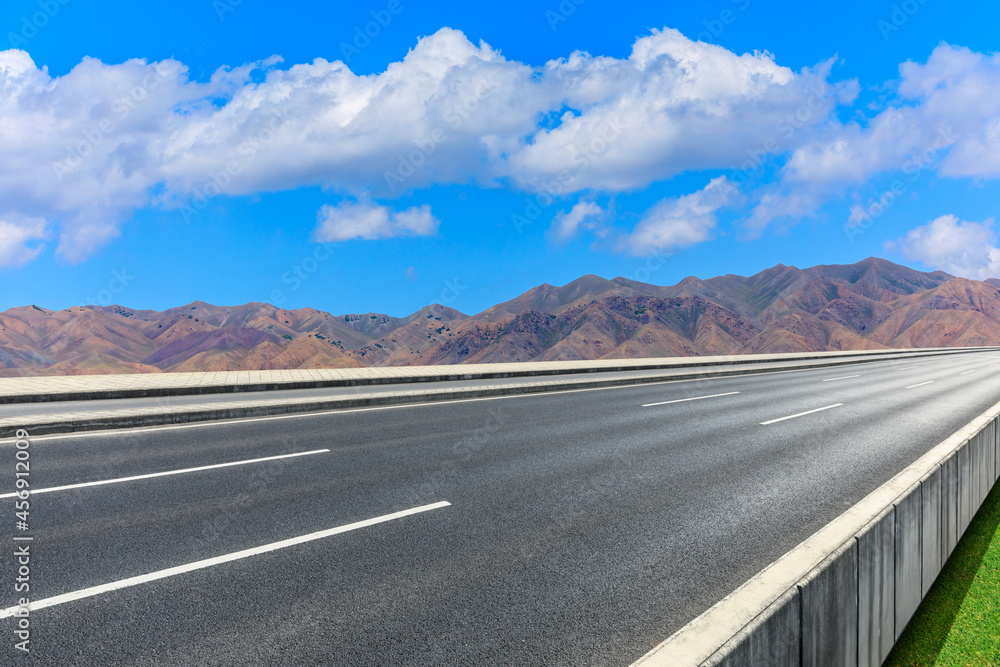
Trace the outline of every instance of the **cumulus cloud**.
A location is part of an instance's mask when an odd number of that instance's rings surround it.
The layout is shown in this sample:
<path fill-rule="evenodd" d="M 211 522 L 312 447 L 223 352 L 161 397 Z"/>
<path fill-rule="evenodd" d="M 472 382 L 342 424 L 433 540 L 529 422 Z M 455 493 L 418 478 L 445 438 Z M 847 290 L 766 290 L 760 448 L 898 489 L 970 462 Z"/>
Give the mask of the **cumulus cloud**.
<path fill-rule="evenodd" d="M 924 225 L 911 230 L 903 237 L 886 244 L 887 250 L 898 250 L 906 259 L 918 261 L 926 266 L 940 269 L 952 274 L 978 280 L 1000 276 L 1000 249 L 996 246 L 997 240 L 992 218 L 982 222 L 962 221 L 953 215 L 943 215 Z"/>
<path fill-rule="evenodd" d="M 188 127 L 184 145 L 175 147 L 179 162 L 168 166 L 175 179 L 196 187 L 189 179 L 222 169 L 228 156 L 258 128 L 278 124 L 275 138 L 229 187 L 236 192 L 286 188 L 291 184 L 314 183 L 335 187 L 372 189 L 379 196 L 439 183 L 477 181 L 488 183 L 506 179 L 527 190 L 569 193 L 587 189 L 610 191 L 635 188 L 693 169 L 732 166 L 773 133 L 775 124 L 808 96 L 807 87 L 819 83 L 826 73 L 808 72 L 800 75 L 776 64 L 768 53 L 738 55 L 721 47 L 693 42 L 674 30 L 657 31 L 636 41 L 628 58 L 595 57 L 580 51 L 537 68 L 506 59 L 487 44 L 472 45 L 461 32 L 446 28 L 420 40 L 405 57 L 377 75 L 357 76 L 343 62 L 320 61 L 269 72 L 264 83 L 241 88 L 226 105 Z M 813 122 L 820 122 L 835 103 L 823 97 Z"/>
<path fill-rule="evenodd" d="M 279 57 L 216 72 L 207 83 L 192 80 L 185 65 L 175 60 L 152 63 L 136 59 L 112 66 L 88 57 L 67 74 L 55 78 L 19 49 L 0 53 L 0 209 L 46 221 L 59 237 L 58 254 L 77 262 L 114 237 L 135 209 L 155 205 L 197 214 L 215 196 L 251 194 L 318 185 L 355 197 L 366 190 L 381 198 L 446 182 L 511 183 L 525 190 L 566 194 L 586 190 L 608 192 L 638 188 L 688 170 L 734 167 L 774 135 L 777 122 L 795 112 L 828 75 L 824 69 L 795 72 L 777 64 L 769 53 L 737 54 L 718 46 L 691 41 L 675 30 L 659 30 L 636 40 L 628 58 L 610 58 L 579 52 L 537 67 L 507 59 L 486 43 L 472 44 L 460 31 L 444 28 L 418 42 L 403 59 L 374 75 L 355 75 L 344 62 L 319 59 L 281 69 Z M 833 96 L 820 98 L 807 125 L 822 122 L 838 101 Z"/>
<path fill-rule="evenodd" d="M 782 66 L 768 53 L 738 54 L 664 28 L 637 39 L 627 57 L 615 58 L 579 52 L 537 66 L 509 60 L 487 43 L 472 44 L 460 31 L 445 28 L 419 40 L 404 58 L 377 74 L 357 75 L 344 62 L 320 60 L 285 67 L 277 57 L 215 72 L 208 81 L 194 81 L 182 62 L 133 60 L 111 65 L 87 57 L 65 75 L 53 77 L 21 50 L 0 51 L 0 217 L 4 250 L 31 259 L 49 235 L 58 240 L 57 254 L 70 261 L 80 261 L 117 236 L 134 211 L 151 205 L 179 209 L 186 218 L 205 208 L 212 198 L 320 186 L 348 197 L 390 197 L 449 182 L 503 185 L 555 195 L 609 193 L 639 189 L 687 171 L 737 169 L 772 154 L 787 156 L 778 181 L 751 193 L 755 201 L 748 225 L 759 232 L 776 219 L 809 216 L 828 200 L 883 172 L 917 175 L 926 169 L 951 177 L 1000 178 L 1000 57 L 942 43 L 924 63 L 903 63 L 893 104 L 867 121 L 839 123 L 833 110 L 854 100 L 855 82 L 829 82 L 831 62 L 797 72 Z M 656 206 L 629 236 L 627 251 L 639 253 L 643 244 L 689 245 L 710 237 L 714 216 L 697 215 L 691 199 L 684 197 Z M 431 213 L 389 213 L 331 225 L 331 235 L 366 239 L 425 232 Z M 586 206 L 559 216 L 552 234 L 560 240 L 598 223 Z M 331 212 L 349 220 L 338 207 L 321 212 L 319 234 Z"/>
<path fill-rule="evenodd" d="M 558 242 L 564 243 L 574 238 L 583 230 L 597 230 L 600 226 L 600 222 L 604 212 L 600 206 L 593 202 L 585 201 L 580 201 L 567 212 L 559 212 L 554 218 L 551 230 L 551 236 Z"/>
<path fill-rule="evenodd" d="M 64 76 L 53 77 L 21 50 L 0 51 L 0 202 L 6 248 L 20 248 L 18 257 L 31 257 L 50 234 L 58 239 L 57 254 L 78 262 L 115 237 L 136 209 L 154 205 L 196 215 L 213 197 L 321 186 L 349 197 L 388 197 L 445 183 L 509 184 L 527 191 L 563 195 L 634 190 L 687 171 L 739 168 L 763 155 L 788 155 L 778 182 L 756 191 L 749 225 L 758 232 L 775 219 L 808 216 L 830 198 L 885 171 L 918 174 L 927 169 L 952 177 L 1000 178 L 1000 57 L 942 43 L 924 63 L 903 63 L 894 103 L 868 121 L 840 123 L 833 118 L 836 106 L 851 103 L 858 89 L 854 82 L 829 83 L 831 62 L 797 72 L 782 66 L 768 53 L 737 54 L 719 46 L 692 41 L 673 29 L 656 30 L 636 40 L 628 57 L 614 58 L 579 52 L 536 66 L 507 59 L 486 43 L 473 44 L 459 31 L 445 28 L 419 40 L 406 56 L 375 75 L 357 75 L 343 62 L 322 60 L 282 67 L 277 57 L 215 72 L 207 82 L 194 81 L 182 62 L 130 60 L 113 66 L 88 57 Z M 658 215 L 643 220 L 627 245 L 632 253 L 644 243 L 689 244 L 711 234 L 707 217 L 685 229 L 664 203 Z M 420 223 L 386 213 L 386 223 L 370 219 L 353 238 L 419 233 Z M 581 209 L 560 218 L 554 235 L 570 235 L 596 222 Z"/>
<path fill-rule="evenodd" d="M 45 220 L 36 218 L 21 218 L 17 216 L 12 216 L 6 219 L 0 216 L 0 268 L 13 268 L 23 265 L 35 257 L 41 250 L 43 245 L 38 243 L 30 244 L 44 239 L 48 236 Z"/>
<path fill-rule="evenodd" d="M 370 240 L 391 238 L 401 236 L 426 236 L 435 234 L 440 223 L 432 214 L 429 205 L 414 207 L 398 212 L 381 205 L 365 202 L 343 201 L 336 205 L 325 205 L 319 210 L 317 227 L 314 232 L 314 240 L 321 242 L 344 241 L 354 239 Z"/>
<path fill-rule="evenodd" d="M 832 188 L 815 185 L 808 187 L 792 187 L 776 185 L 768 187 L 757 194 L 757 201 L 749 217 L 745 222 L 745 229 L 751 238 L 756 237 L 775 220 L 797 221 L 807 217 L 814 217 L 817 211 L 833 192 Z"/>
<path fill-rule="evenodd" d="M 149 188 L 164 181 L 164 165 L 171 159 L 168 145 L 191 119 L 205 113 L 203 100 L 214 95 L 227 95 L 246 81 L 246 71 L 221 71 L 207 84 L 190 83 L 185 67 L 174 60 L 151 64 L 134 59 L 111 67 L 88 57 L 63 77 L 52 78 L 21 50 L 0 51 L 0 210 L 8 209 L 25 218 L 43 218 L 58 229 L 60 255 L 71 261 L 78 261 L 118 234 L 118 227 L 134 209 L 150 204 Z"/>
<path fill-rule="evenodd" d="M 913 178 L 928 170 L 952 177 L 1000 178 L 1000 98 L 994 92 L 1000 88 L 1000 54 L 985 55 L 960 47 L 943 44 L 934 49 L 926 63 L 906 62 L 901 65 L 897 102 L 864 123 L 831 124 L 819 129 L 791 153 L 783 169 L 781 182 L 769 188 L 752 217 L 753 226 L 760 228 L 779 216 L 804 214 L 797 202 L 821 203 L 832 196 L 884 172 L 900 173 Z"/>
<path fill-rule="evenodd" d="M 665 199 L 659 202 L 646 213 L 634 230 L 622 239 L 621 244 L 624 249 L 634 255 L 643 255 L 686 247 L 709 240 L 718 224 L 718 212 L 737 203 L 742 197 L 735 187 L 723 176 L 714 179 L 701 190 L 676 198 Z"/>
<path fill-rule="evenodd" d="M 1000 54 L 995 53 L 987 55 L 944 44 L 935 49 L 925 65 L 909 62 L 900 67 L 902 78 L 900 94 L 909 99 L 917 101 L 925 123 L 933 128 L 947 128 L 953 144 L 946 155 L 942 156 L 940 170 L 947 176 L 1000 177 L 1000 100 L 995 93 L 1000 87 Z"/>
<path fill-rule="evenodd" d="M 776 64 L 767 52 L 738 55 L 719 46 L 691 41 L 675 30 L 666 29 L 637 40 L 628 59 L 597 57 L 577 52 L 566 59 L 549 62 L 541 72 L 543 85 L 554 88 L 553 97 L 566 106 L 555 127 L 540 129 L 508 159 L 513 179 L 524 187 L 554 186 L 563 192 L 583 189 L 620 190 L 635 188 L 690 170 L 738 167 L 754 151 L 766 145 L 779 146 L 779 124 L 812 99 L 815 107 L 803 124 L 812 126 L 828 118 L 840 89 L 824 85 L 829 66 L 797 73 Z"/>

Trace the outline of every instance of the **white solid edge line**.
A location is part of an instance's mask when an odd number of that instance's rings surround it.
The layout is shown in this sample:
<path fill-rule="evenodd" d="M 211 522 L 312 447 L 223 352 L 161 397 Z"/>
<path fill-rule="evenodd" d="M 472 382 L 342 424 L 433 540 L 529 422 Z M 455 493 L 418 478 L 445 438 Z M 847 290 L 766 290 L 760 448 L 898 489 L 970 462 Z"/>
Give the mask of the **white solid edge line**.
<path fill-rule="evenodd" d="M 841 406 L 845 404 L 839 403 L 796 414 L 771 420 L 762 422 L 760 422 L 760 425 L 767 425 L 807 415 Z"/>
<path fill-rule="evenodd" d="M 848 379 L 860 377 L 860 374 L 857 375 L 845 376 L 842 377 L 832 378 L 822 380 L 823 382 L 840 380 L 844 379 Z"/>
<path fill-rule="evenodd" d="M 137 480 L 182 474 L 200 471 L 229 467 L 282 459 L 305 456 L 315 454 L 329 452 L 329 448 L 310 451 L 232 462 L 176 470 L 145 474 L 113 479 L 79 483 L 61 486 L 34 489 L 30 490 L 31 495 L 94 486 L 113 484 Z M 14 497 L 18 493 L 5 493 L 0 495 L 0 499 Z"/>
<path fill-rule="evenodd" d="M 970 370 L 960 373 L 960 375 L 963 375 L 975 372 L 979 369 L 973 369 L 971 370 Z"/>
<path fill-rule="evenodd" d="M 738 394 L 741 392 L 736 391 L 730 392 L 712 395 L 694 397 L 653 403 L 647 404 L 643 404 L 642 407 L 649 407 L 697 400 Z"/>
<path fill-rule="evenodd" d="M 353 523 L 228 554 L 125 579 L 31 602 L 28 606 L 29 611 L 33 611 L 161 579 L 269 552 L 351 531 L 411 515 L 449 506 L 451 502 L 441 501 L 436 503 L 417 507 Z M 20 607 L 15 606 L 0 610 L 0 618 L 12 617 Z"/>
<path fill-rule="evenodd" d="M 908 370 L 912 369 L 919 368 L 919 366 L 912 366 L 908 367 L 895 369 L 898 370 Z"/>
<path fill-rule="evenodd" d="M 905 387 L 907 389 L 919 387 L 929 384 L 933 383 L 935 381 L 931 380 L 933 381 L 928 381 L 921 383 Z"/>
<path fill-rule="evenodd" d="M 243 423 L 336 415 L 349 413 L 393 409 L 402 409 L 449 405 L 467 402 L 543 397 L 556 394 L 625 389 L 678 383 L 729 380 L 778 374 L 786 374 L 821 371 L 830 367 L 824 367 L 768 371 L 750 374 L 720 376 L 707 378 L 689 378 L 604 387 L 573 389 L 561 389 L 544 392 L 480 397 L 431 402 L 424 402 L 354 408 L 347 408 L 233 419 L 202 421 L 180 424 L 151 426 L 134 428 L 98 430 L 74 433 L 49 434 L 31 437 L 32 442 L 71 438 L 127 436 L 135 433 L 221 426 Z M 864 362 L 849 362 L 841 365 L 849 366 Z M 886 359 L 880 361 L 891 362 L 895 359 Z"/>

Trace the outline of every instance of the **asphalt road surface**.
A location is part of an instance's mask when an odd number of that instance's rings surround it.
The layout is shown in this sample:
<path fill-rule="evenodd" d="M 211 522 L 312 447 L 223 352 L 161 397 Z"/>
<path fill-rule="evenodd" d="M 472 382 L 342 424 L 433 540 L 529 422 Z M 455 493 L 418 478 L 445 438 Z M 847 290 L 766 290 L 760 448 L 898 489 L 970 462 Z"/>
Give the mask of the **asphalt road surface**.
<path fill-rule="evenodd" d="M 1000 351 L 782 373 L 153 428 L 30 438 L 30 511 L 27 531 L 15 528 L 15 443 L 9 436 L 0 443 L 0 504 L 6 510 L 0 571 L 0 619 L 6 664 L 421 665 L 627 665 L 999 400 Z M 13 545 L 30 544 L 30 654 L 15 649 L 17 564 Z"/>

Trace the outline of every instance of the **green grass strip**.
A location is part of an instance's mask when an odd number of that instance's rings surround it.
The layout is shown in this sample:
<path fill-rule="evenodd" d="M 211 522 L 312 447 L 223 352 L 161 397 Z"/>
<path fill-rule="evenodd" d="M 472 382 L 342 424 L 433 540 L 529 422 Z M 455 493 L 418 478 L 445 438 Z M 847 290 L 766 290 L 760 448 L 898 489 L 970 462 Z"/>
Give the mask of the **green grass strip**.
<path fill-rule="evenodd" d="M 1000 529 L 1000 484 L 997 484 L 978 512 L 918 610 L 884 664 L 888 667 L 988 667 L 1000 667 Z"/>

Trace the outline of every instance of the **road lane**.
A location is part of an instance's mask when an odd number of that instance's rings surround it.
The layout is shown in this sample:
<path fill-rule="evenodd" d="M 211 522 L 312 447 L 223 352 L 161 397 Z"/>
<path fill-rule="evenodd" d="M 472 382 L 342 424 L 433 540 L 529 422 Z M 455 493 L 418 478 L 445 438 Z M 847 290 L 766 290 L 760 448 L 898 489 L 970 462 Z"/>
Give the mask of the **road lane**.
<path fill-rule="evenodd" d="M 933 380 L 929 380 L 923 382 L 905 387 L 905 389 L 912 389 L 925 386 L 933 383 L 935 381 Z"/>
<path fill-rule="evenodd" d="M 35 611 L 88 598 L 134 586 L 138 586 L 169 577 L 177 576 L 198 570 L 222 565 L 235 561 L 322 539 L 416 514 L 450 506 L 446 500 L 431 504 L 399 511 L 394 513 L 357 522 L 240 551 L 177 566 L 123 580 L 114 581 L 84 589 L 70 592 L 55 596 L 31 601 L 30 610 Z M 16 605 L 0 610 L 0 618 L 16 616 L 20 610 L 29 605 Z"/>
<path fill-rule="evenodd" d="M 791 415 L 777 418 L 762 422 L 759 423 L 765 426 L 784 421 L 814 414 L 815 413 L 843 406 L 843 402 L 834 404 L 809 410 Z"/>
<path fill-rule="evenodd" d="M 651 403 L 643 404 L 642 407 L 652 407 L 696 400 L 700 400 L 735 395 L 741 393 L 735 391 L 733 392 L 728 392 L 704 396 L 700 396 L 663 401 Z"/>
<path fill-rule="evenodd" d="M 29 491 L 32 495 L 77 489 L 88 487 L 130 482 L 146 479 L 205 471 L 231 467 L 299 457 L 329 452 L 329 448 L 303 452 L 299 452 L 245 460 L 214 464 L 192 468 L 157 472 L 117 478 L 96 480 L 52 487 L 33 488 Z M 10 498 L 20 495 L 16 492 L 0 494 L 0 498 Z"/>
<path fill-rule="evenodd" d="M 411 525 L 384 525 L 341 542 L 315 543 L 54 608 L 33 615 L 37 654 L 73 661 L 78 655 L 132 663 L 181 664 L 188 655 L 212 656 L 219 664 L 442 664 L 627 664 L 876 487 L 1000 398 L 1000 376 L 994 371 L 960 375 L 1000 357 L 994 353 L 941 360 L 897 373 L 890 361 L 861 370 L 861 382 L 822 383 L 830 369 L 383 410 L 124 433 L 32 440 L 32 484 L 44 486 L 135 474 L 280 453 L 282 448 L 330 448 L 306 466 L 283 463 L 68 491 L 37 500 L 37 597 L 50 596 L 246 549 L 446 498 L 453 504 L 446 515 L 420 517 Z M 762 420 L 840 402 L 843 407 L 763 427 Z M 914 392 L 901 392 L 904 385 L 931 380 L 935 383 Z M 647 410 L 644 403 L 683 401 Z M 0 446 L 0 457 L 14 451 L 8 440 Z M 682 400 L 732 392 L 711 400 Z"/>

